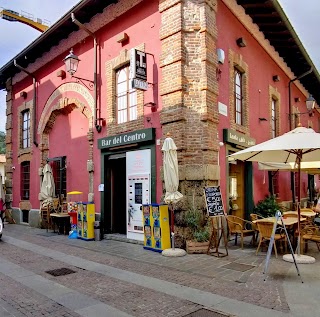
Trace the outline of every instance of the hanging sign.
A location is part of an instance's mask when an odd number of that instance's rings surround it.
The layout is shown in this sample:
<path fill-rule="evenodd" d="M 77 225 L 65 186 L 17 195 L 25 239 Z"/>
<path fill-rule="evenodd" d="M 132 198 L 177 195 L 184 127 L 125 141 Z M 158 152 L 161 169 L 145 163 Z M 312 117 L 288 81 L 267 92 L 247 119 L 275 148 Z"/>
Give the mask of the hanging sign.
<path fill-rule="evenodd" d="M 140 89 L 143 90 L 147 90 L 148 88 L 147 77 L 147 62 L 146 53 L 135 49 L 131 49 L 130 52 L 130 76 L 131 84 L 132 88 Z"/>
<path fill-rule="evenodd" d="M 217 216 L 221 216 L 225 215 L 224 210 L 222 198 L 220 190 L 220 186 L 214 186 L 210 187 L 205 187 L 204 190 L 206 204 L 207 208 L 207 212 L 209 217 Z"/>

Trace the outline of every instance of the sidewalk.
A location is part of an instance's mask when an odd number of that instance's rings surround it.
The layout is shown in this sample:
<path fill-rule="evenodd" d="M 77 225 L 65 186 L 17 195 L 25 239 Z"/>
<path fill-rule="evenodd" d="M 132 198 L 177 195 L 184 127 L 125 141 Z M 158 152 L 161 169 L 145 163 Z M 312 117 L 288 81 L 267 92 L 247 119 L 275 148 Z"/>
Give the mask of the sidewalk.
<path fill-rule="evenodd" d="M 314 316 L 318 315 L 317 303 L 320 293 L 320 276 L 314 272 L 319 272 L 320 264 L 320 255 L 315 246 L 310 243 L 310 255 L 316 256 L 316 264 L 298 265 L 304 282 L 303 284 L 298 276 L 294 265 L 283 261 L 280 255 L 278 259 L 272 255 L 265 282 L 263 273 L 266 252 L 262 252 L 256 257 L 255 249 L 247 244 L 243 250 L 235 246 L 230 241 L 229 257 L 219 258 L 202 254 L 198 255 L 189 255 L 178 258 L 166 258 L 155 252 L 144 250 L 141 245 L 109 240 L 95 241 L 89 242 L 76 239 L 70 239 L 66 236 L 54 234 L 45 230 L 36 229 L 21 225 L 6 225 L 4 233 L 3 241 L 34 252 L 40 252 L 40 247 L 44 248 L 43 253 L 52 258 L 56 257 L 58 252 L 69 254 L 71 259 L 76 257 L 77 267 L 87 266 L 121 280 L 186 300 L 227 313 L 245 317 L 256 316 Z M 91 264 L 87 265 L 88 260 Z"/>

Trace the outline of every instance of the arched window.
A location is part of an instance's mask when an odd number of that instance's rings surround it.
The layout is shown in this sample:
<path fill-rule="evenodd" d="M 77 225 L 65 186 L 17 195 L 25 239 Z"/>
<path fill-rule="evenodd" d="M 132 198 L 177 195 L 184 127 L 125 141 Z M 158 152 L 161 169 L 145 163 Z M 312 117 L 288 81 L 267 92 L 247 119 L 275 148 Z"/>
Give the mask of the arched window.
<path fill-rule="evenodd" d="M 235 122 L 240 125 L 243 125 L 243 98 L 242 93 L 243 89 L 242 80 L 242 75 L 240 71 L 236 69 L 235 68 L 234 81 L 234 88 L 235 108 Z"/>
<path fill-rule="evenodd" d="M 129 66 L 126 66 L 116 71 L 117 95 L 116 99 L 117 101 L 117 122 L 118 124 L 137 119 L 137 95 L 136 90 L 130 87 L 129 74 Z"/>

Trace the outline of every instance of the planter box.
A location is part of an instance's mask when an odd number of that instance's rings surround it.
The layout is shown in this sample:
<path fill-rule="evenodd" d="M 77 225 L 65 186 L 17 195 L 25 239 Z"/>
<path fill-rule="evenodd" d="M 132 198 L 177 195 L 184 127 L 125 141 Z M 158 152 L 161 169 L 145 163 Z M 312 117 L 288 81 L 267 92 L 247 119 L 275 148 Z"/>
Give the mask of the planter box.
<path fill-rule="evenodd" d="M 207 253 L 208 248 L 209 244 L 209 241 L 205 242 L 198 242 L 192 241 L 188 240 L 190 241 L 186 241 L 186 250 L 188 254 L 194 254 Z"/>

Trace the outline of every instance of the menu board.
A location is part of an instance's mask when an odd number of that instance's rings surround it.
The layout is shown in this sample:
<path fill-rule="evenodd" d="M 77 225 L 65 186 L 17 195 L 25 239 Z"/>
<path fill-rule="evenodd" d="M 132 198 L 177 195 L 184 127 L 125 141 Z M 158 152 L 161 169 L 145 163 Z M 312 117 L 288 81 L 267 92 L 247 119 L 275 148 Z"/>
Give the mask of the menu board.
<path fill-rule="evenodd" d="M 224 211 L 221 193 L 220 190 L 220 186 L 213 186 L 211 187 L 205 187 L 204 190 L 206 203 L 208 216 L 212 217 L 213 216 L 220 216 L 224 215 Z"/>

